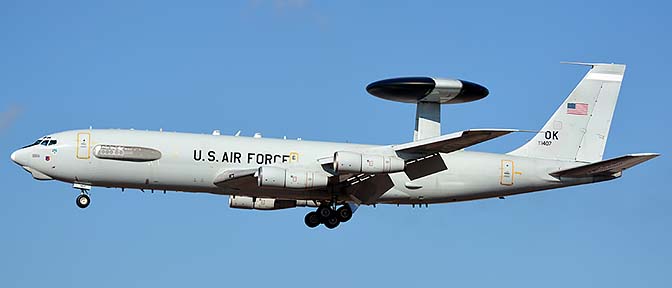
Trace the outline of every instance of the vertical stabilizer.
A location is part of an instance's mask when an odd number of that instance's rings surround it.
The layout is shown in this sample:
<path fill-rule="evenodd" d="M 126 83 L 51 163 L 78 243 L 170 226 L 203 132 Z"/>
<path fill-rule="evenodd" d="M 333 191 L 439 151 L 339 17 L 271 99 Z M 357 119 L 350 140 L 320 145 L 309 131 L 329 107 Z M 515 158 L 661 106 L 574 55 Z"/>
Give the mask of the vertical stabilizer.
<path fill-rule="evenodd" d="M 626 65 L 616 64 L 570 63 L 575 64 L 591 66 L 590 70 L 548 121 L 539 133 L 534 136 L 531 140 L 519 148 L 508 154 L 514 155 L 547 159 L 566 160 L 584 162 L 596 162 L 602 160 L 613 115 Z"/>

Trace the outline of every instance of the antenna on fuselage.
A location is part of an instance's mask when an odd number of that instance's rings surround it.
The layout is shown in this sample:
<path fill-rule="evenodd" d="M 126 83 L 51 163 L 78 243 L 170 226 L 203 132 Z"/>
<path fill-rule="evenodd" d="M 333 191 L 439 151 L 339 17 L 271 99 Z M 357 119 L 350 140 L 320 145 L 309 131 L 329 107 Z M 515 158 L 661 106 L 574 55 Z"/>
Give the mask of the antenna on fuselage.
<path fill-rule="evenodd" d="M 234 136 L 237 137 L 241 135 L 242 130 L 238 130 L 235 134 Z"/>
<path fill-rule="evenodd" d="M 488 89 L 478 84 L 462 80 L 453 79 L 422 77 L 404 77 L 402 78 L 394 78 L 382 80 L 369 84 L 366 88 L 367 92 L 377 97 L 397 102 L 412 103 L 416 103 L 416 113 L 415 122 L 414 141 L 440 136 L 441 132 L 440 126 L 441 122 L 440 118 L 441 104 L 452 104 L 469 102 L 481 99 L 487 96 L 489 93 Z"/>

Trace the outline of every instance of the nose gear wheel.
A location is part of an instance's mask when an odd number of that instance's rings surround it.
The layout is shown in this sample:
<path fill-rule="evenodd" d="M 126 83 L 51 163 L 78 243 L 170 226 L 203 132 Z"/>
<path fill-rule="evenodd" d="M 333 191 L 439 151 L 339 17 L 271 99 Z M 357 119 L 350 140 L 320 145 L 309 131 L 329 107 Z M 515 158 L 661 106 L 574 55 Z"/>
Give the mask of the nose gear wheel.
<path fill-rule="evenodd" d="M 78 207 L 83 209 L 89 206 L 89 205 L 91 201 L 89 196 L 83 193 L 76 198 L 76 203 Z"/>

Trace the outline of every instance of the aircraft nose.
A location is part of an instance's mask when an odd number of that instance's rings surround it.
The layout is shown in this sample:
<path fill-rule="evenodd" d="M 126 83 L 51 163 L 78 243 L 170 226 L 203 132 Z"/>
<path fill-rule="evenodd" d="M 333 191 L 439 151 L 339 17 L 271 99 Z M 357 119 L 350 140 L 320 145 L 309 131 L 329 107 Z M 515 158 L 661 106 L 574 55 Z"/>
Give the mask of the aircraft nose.
<path fill-rule="evenodd" d="M 25 166 L 27 164 L 22 162 L 26 162 L 26 161 L 22 155 L 26 153 L 22 153 L 22 150 L 24 149 L 20 149 L 15 151 L 10 155 L 11 160 L 15 163 L 21 166 Z"/>

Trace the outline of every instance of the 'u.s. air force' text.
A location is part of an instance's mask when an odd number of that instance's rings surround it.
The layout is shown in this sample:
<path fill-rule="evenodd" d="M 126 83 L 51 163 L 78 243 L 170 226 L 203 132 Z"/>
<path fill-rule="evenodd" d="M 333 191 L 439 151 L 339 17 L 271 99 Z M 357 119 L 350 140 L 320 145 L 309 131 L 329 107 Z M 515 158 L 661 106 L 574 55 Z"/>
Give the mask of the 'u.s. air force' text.
<path fill-rule="evenodd" d="M 203 150 L 193 150 L 193 159 L 196 161 L 219 162 L 226 163 L 241 163 L 266 165 L 268 164 L 292 162 L 298 161 L 298 153 L 294 152 L 287 154 L 279 154 L 257 153 L 252 152 L 244 153 L 233 151 L 218 153 L 216 151 L 208 150 L 205 154 Z"/>

